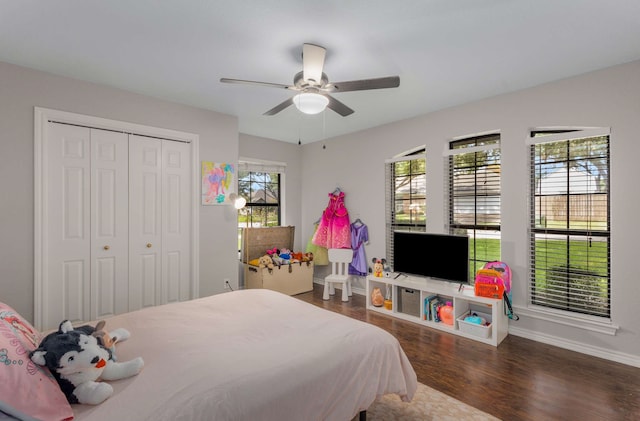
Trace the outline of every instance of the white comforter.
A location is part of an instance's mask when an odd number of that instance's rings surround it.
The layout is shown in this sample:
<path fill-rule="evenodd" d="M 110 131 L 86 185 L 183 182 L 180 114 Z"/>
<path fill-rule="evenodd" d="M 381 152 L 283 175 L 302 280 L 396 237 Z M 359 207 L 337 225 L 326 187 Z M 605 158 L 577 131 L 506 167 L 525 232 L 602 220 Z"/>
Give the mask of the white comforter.
<path fill-rule="evenodd" d="M 145 359 L 145 368 L 138 376 L 111 383 L 115 390 L 114 395 L 98 406 L 74 405 L 77 420 L 262 420 L 348 420 L 371 404 L 377 396 L 395 392 L 405 400 L 412 398 L 417 386 L 416 374 L 396 339 L 378 327 L 331 312 L 274 291 L 253 289 L 227 293 L 191 301 L 150 308 L 113 317 L 107 320 L 107 330 L 123 327 L 131 332 L 131 339 L 117 345 L 116 354 L 120 362 L 139 356 Z"/>

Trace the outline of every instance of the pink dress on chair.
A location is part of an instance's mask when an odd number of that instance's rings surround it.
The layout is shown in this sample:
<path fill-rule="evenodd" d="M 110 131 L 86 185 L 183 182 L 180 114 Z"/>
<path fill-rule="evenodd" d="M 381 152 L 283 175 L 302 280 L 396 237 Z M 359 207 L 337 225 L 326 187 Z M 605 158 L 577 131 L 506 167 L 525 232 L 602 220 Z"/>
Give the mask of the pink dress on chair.
<path fill-rule="evenodd" d="M 351 248 L 350 228 L 349 215 L 344 203 L 345 193 L 340 191 L 337 194 L 329 193 L 329 202 L 322 216 L 318 227 L 312 240 L 313 244 L 327 248 Z"/>

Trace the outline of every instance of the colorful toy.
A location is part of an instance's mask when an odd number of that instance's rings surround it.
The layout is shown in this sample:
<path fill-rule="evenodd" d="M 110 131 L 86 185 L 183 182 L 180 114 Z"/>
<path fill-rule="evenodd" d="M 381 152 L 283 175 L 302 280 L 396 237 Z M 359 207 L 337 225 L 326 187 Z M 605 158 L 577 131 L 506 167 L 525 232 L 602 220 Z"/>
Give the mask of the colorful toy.
<path fill-rule="evenodd" d="M 282 264 L 289 264 L 291 260 L 291 251 L 288 249 L 284 248 L 280 250 L 278 254 L 279 258 L 282 260 Z"/>
<path fill-rule="evenodd" d="M 383 277 L 384 266 L 386 263 L 386 259 L 382 258 L 375 258 L 375 256 L 372 260 L 373 266 L 373 272 L 372 272 L 374 277 Z"/>

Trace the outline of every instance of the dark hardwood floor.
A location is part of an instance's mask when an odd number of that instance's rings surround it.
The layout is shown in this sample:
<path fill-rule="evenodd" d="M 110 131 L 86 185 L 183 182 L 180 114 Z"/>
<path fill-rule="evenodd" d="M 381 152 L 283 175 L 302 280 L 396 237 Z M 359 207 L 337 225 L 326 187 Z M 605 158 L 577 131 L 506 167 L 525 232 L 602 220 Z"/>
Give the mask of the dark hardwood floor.
<path fill-rule="evenodd" d="M 399 341 L 417 373 L 418 381 L 505 421 L 518 420 L 640 420 L 640 369 L 514 336 L 509 335 L 497 348 L 423 326 L 366 310 L 364 296 L 355 294 L 348 303 L 342 303 L 339 292 L 328 301 L 322 301 L 322 286 L 314 283 L 314 291 L 295 296 L 302 300 L 332 311 L 379 326 L 394 335 Z"/>

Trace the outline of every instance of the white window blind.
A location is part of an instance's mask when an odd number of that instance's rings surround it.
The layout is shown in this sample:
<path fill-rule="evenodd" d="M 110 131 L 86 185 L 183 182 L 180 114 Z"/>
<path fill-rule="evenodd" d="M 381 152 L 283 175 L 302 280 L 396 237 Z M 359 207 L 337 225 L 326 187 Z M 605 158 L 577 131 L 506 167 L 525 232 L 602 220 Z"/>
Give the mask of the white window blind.
<path fill-rule="evenodd" d="M 394 251 L 393 234 L 395 230 L 416 231 L 426 231 L 426 151 L 421 149 L 402 156 L 385 161 L 385 205 L 386 233 L 386 258 L 389 265 L 393 268 L 393 255 Z"/>
<path fill-rule="evenodd" d="M 277 173 L 284 174 L 286 171 L 286 163 L 280 162 L 257 160 L 256 159 L 240 158 L 238 165 L 238 171 L 254 172 L 267 173 Z"/>
<path fill-rule="evenodd" d="M 530 151 L 530 262 L 529 284 L 530 303 L 571 313 L 606 318 L 610 318 L 610 260 L 609 129 L 557 130 L 533 130 L 528 140 Z"/>
<path fill-rule="evenodd" d="M 450 234 L 469 236 L 469 279 L 473 280 L 478 269 L 482 268 L 486 262 L 500 260 L 501 226 L 501 154 L 499 133 L 489 133 L 451 141 L 445 153 L 445 178 L 448 182 L 448 187 L 445 191 L 445 215 L 448 215 L 447 228 Z"/>

